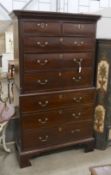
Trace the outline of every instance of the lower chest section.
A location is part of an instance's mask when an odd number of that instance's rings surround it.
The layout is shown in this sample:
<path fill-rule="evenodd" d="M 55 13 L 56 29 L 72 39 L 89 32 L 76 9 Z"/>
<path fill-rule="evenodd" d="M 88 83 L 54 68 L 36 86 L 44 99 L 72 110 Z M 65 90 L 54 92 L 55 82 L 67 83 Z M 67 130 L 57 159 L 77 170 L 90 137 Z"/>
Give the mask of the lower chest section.
<path fill-rule="evenodd" d="M 93 133 L 93 119 L 94 109 L 95 93 L 95 89 L 89 89 L 85 90 L 81 90 L 62 92 L 34 95 L 27 96 L 27 95 L 21 97 L 20 100 L 20 108 L 21 114 L 20 120 L 22 128 L 21 132 L 22 134 L 22 148 L 25 150 L 38 149 L 47 148 L 52 146 L 56 146 L 64 144 L 71 144 L 71 143 L 79 141 L 92 137 Z M 43 99 L 46 98 L 47 96 L 47 99 Z"/>

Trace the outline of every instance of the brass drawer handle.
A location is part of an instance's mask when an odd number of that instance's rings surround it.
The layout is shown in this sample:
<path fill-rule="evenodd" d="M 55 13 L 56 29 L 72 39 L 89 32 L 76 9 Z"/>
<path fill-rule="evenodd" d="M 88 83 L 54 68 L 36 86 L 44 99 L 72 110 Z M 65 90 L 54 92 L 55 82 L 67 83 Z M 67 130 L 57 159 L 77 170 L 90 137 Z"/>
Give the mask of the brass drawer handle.
<path fill-rule="evenodd" d="M 47 142 L 48 140 L 48 135 L 43 136 L 45 137 L 39 136 L 38 139 L 42 142 Z"/>
<path fill-rule="evenodd" d="M 48 119 L 47 116 L 44 120 L 40 118 L 38 120 L 39 123 L 43 124 L 47 123 Z"/>
<path fill-rule="evenodd" d="M 80 112 L 76 113 L 78 114 L 72 113 L 72 115 L 75 119 L 79 119 L 81 115 L 81 113 Z"/>
<path fill-rule="evenodd" d="M 60 132 L 62 132 L 63 128 L 61 127 L 59 127 L 58 130 Z"/>
<path fill-rule="evenodd" d="M 63 54 L 59 54 L 59 58 L 62 59 L 63 59 Z"/>
<path fill-rule="evenodd" d="M 78 72 L 81 73 L 82 69 L 82 64 L 81 66 L 83 59 L 81 57 L 79 60 L 75 58 L 74 57 L 73 61 L 78 64 Z"/>
<path fill-rule="evenodd" d="M 74 42 L 74 47 L 75 45 L 79 47 L 83 45 L 84 45 L 84 41 L 79 42 L 75 41 Z"/>
<path fill-rule="evenodd" d="M 74 97 L 73 100 L 74 102 L 78 103 L 82 101 L 84 99 L 81 97 Z"/>
<path fill-rule="evenodd" d="M 83 78 L 81 76 L 75 77 L 76 76 L 72 77 L 72 80 L 76 81 L 74 82 L 78 82 Z"/>
<path fill-rule="evenodd" d="M 80 44 L 80 46 L 85 44 L 84 41 L 81 41 Z"/>
<path fill-rule="evenodd" d="M 38 83 L 41 85 L 46 85 L 48 82 L 47 78 L 46 80 L 37 80 L 37 84 Z"/>
<path fill-rule="evenodd" d="M 83 61 L 83 58 L 77 59 L 78 58 L 74 58 L 73 61 L 78 64 L 78 63 Z"/>
<path fill-rule="evenodd" d="M 48 45 L 48 41 L 42 42 L 38 41 L 37 44 L 36 42 L 37 46 L 43 47 L 42 48 L 47 46 Z"/>
<path fill-rule="evenodd" d="M 59 110 L 58 113 L 61 115 L 63 112 L 63 110 Z"/>
<path fill-rule="evenodd" d="M 42 107 L 46 107 L 48 105 L 48 101 L 47 100 L 44 102 L 39 101 L 38 104 Z"/>
<path fill-rule="evenodd" d="M 74 129 L 76 130 L 71 130 L 72 135 L 73 134 L 81 132 L 80 131 L 80 129 Z"/>
<path fill-rule="evenodd" d="M 37 23 L 37 27 L 41 27 L 39 28 L 44 29 L 49 25 L 47 23 Z"/>
<path fill-rule="evenodd" d="M 48 60 L 47 59 L 43 60 L 43 61 L 42 63 L 40 59 L 38 59 L 37 62 L 39 65 L 43 66 L 48 63 Z"/>
<path fill-rule="evenodd" d="M 65 40 L 61 37 L 59 40 L 61 43 Z"/>

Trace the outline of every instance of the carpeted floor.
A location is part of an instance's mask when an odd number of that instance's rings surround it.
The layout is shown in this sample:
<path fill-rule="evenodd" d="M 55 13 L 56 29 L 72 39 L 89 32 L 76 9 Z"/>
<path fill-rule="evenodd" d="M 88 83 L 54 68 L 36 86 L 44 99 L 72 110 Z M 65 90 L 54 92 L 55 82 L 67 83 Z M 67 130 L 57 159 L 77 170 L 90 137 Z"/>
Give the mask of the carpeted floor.
<path fill-rule="evenodd" d="M 97 150 L 88 153 L 84 153 L 83 149 L 75 149 L 66 151 L 58 152 L 51 154 L 35 158 L 32 161 L 31 159 L 32 165 L 33 166 L 21 169 L 20 169 L 17 161 L 16 156 L 14 149 L 11 150 L 13 151 L 9 154 L 6 153 L 1 150 L 0 151 L 0 175 L 90 175 L 89 168 L 90 166 L 106 164 L 110 164 L 111 162 L 111 147 L 110 147 L 105 150 L 106 151 Z"/>

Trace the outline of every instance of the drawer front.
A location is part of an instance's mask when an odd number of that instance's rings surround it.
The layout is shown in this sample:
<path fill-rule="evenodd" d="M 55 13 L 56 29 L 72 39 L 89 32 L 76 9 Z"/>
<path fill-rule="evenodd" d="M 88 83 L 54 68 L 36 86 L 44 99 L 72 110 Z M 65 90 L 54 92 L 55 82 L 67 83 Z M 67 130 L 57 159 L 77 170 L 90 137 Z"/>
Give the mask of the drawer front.
<path fill-rule="evenodd" d="M 64 125 L 60 125 L 57 127 L 51 128 L 47 128 L 39 130 L 40 129 L 28 130 L 24 130 L 23 133 L 23 144 L 22 142 L 23 149 L 33 149 L 31 148 L 39 149 L 44 148 L 49 146 L 58 145 L 66 143 L 68 143 L 70 144 L 71 142 L 78 141 L 82 139 L 86 139 L 87 138 L 92 137 L 93 130 L 92 123 L 93 122 L 80 122 L 76 123 L 75 125 L 75 123 Z M 29 140 L 30 137 L 30 142 Z"/>
<path fill-rule="evenodd" d="M 83 105 L 79 106 L 75 105 L 75 107 L 66 109 L 61 108 L 61 109 L 46 111 L 38 113 L 33 113 L 23 114 L 21 115 L 22 127 L 25 129 L 31 129 L 45 127 L 45 128 L 48 127 L 56 126 L 60 124 L 73 122 L 84 121 L 88 121 L 86 120 L 93 121 L 93 117 L 94 105 L 92 104 L 90 105 Z"/>
<path fill-rule="evenodd" d="M 56 69 L 60 69 L 62 67 L 63 69 L 68 68 L 72 68 L 85 67 L 89 67 L 93 66 L 93 53 L 89 52 L 90 53 L 76 53 L 56 54 L 25 54 L 24 57 L 24 68 L 25 72 L 30 71 L 36 70 L 37 71 L 52 70 Z"/>
<path fill-rule="evenodd" d="M 79 67 L 76 68 L 78 69 L 65 71 L 42 72 L 38 72 L 28 73 L 24 74 L 24 83 L 23 88 L 25 92 L 35 91 L 37 90 L 41 91 L 48 90 L 62 89 L 75 88 L 87 87 L 92 86 L 93 80 L 93 72 L 92 68 L 84 68 L 80 70 L 81 72 L 79 73 Z"/>
<path fill-rule="evenodd" d="M 80 88 L 91 87 L 93 84 L 93 69 L 91 68 L 82 68 L 84 69 L 80 68 L 80 70 L 78 66 L 77 69 L 73 71 L 69 71 L 65 72 L 64 76 L 63 77 L 63 88 L 66 89 L 64 88 L 69 88 L 73 89 L 76 88 Z"/>
<path fill-rule="evenodd" d="M 86 38 L 70 37 L 32 37 L 27 36 L 27 38 L 25 35 L 24 40 L 24 52 L 26 53 L 30 53 L 47 52 L 54 52 L 59 51 L 59 52 L 63 51 L 67 52 L 68 51 L 73 51 L 71 52 L 78 51 L 82 51 L 86 50 L 86 51 L 90 50 L 94 50 L 95 40 L 92 38 Z"/>
<path fill-rule="evenodd" d="M 24 34 L 28 33 L 32 35 L 34 34 L 39 35 L 50 35 L 48 36 L 53 35 L 60 35 L 61 33 L 61 24 L 59 22 L 55 22 L 41 21 L 28 21 L 30 22 L 25 22 L 22 24 L 23 28 Z"/>
<path fill-rule="evenodd" d="M 77 37 L 69 37 L 71 38 L 67 37 L 64 37 L 63 40 L 62 45 L 63 49 L 70 51 L 85 51 L 86 49 L 86 51 L 90 50 L 94 50 L 95 42 L 93 38 L 85 38 L 79 37 L 81 38 Z"/>
<path fill-rule="evenodd" d="M 60 38 L 58 37 L 31 37 L 28 36 L 24 38 L 24 49 L 25 53 L 29 53 L 34 52 L 32 53 L 45 52 L 50 52 L 58 50 L 61 50 Z"/>
<path fill-rule="evenodd" d="M 87 90 L 83 90 L 79 91 L 80 90 L 75 91 L 71 91 L 63 92 L 63 91 L 56 93 L 42 93 L 38 95 L 34 95 L 26 96 L 28 95 L 20 96 L 20 108 L 22 112 L 34 112 L 38 111 L 47 110 L 53 108 L 60 108 L 66 106 L 70 106 L 70 107 L 75 105 L 75 104 L 79 105 L 80 104 L 90 104 L 94 103 L 95 99 L 96 92 L 95 89 L 85 89 Z"/>
<path fill-rule="evenodd" d="M 63 26 L 63 34 L 66 35 L 88 35 L 86 36 L 90 35 L 95 36 L 95 28 L 96 30 L 95 24 L 87 23 L 80 23 L 74 22 L 76 23 L 64 23 Z"/>

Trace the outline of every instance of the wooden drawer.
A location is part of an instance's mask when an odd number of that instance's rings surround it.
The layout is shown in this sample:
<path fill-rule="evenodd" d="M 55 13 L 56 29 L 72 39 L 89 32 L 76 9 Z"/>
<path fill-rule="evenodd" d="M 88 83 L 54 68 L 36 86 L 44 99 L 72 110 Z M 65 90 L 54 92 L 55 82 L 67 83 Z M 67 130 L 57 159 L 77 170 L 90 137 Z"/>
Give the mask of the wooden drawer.
<path fill-rule="evenodd" d="M 65 108 L 60 108 L 56 110 L 45 111 L 43 112 L 35 113 L 31 113 L 23 114 L 21 115 L 22 127 L 25 129 L 31 129 L 45 127 L 45 128 L 48 127 L 57 126 L 59 124 L 68 123 L 72 122 L 85 121 L 90 120 L 88 121 L 93 121 L 94 105 L 92 104 L 88 105 L 83 105 L 79 106 L 75 105 L 73 108 L 69 108 L 63 109 Z"/>
<path fill-rule="evenodd" d="M 25 54 L 24 57 L 24 70 L 25 72 L 30 71 L 35 71 L 33 70 L 39 71 L 59 69 L 62 67 L 63 69 L 74 68 L 78 68 L 79 66 L 84 67 L 89 67 L 93 66 L 93 53 L 91 52 L 88 52 L 84 53 L 69 53 L 53 54 Z"/>
<path fill-rule="evenodd" d="M 63 49 L 70 51 L 85 51 L 83 50 L 87 51 L 90 50 L 94 50 L 95 40 L 92 38 L 87 38 L 79 37 L 81 38 L 77 37 L 64 37 L 62 44 Z"/>
<path fill-rule="evenodd" d="M 41 21 L 40 21 L 37 20 L 33 21 L 23 22 L 22 27 L 23 25 L 23 28 L 24 34 L 28 34 L 26 33 L 33 35 L 50 35 L 48 36 L 53 35 L 60 35 L 61 33 L 61 24 L 58 22 Z"/>
<path fill-rule="evenodd" d="M 95 101 L 95 97 L 96 93 L 95 88 L 94 89 L 92 88 L 93 89 L 77 90 L 63 91 L 55 92 L 43 93 L 39 93 L 39 95 L 34 94 L 32 95 L 21 95 L 20 98 L 20 108 L 21 112 L 34 112 L 39 111 L 46 110 L 54 108 L 60 108 L 66 106 L 70 106 L 70 107 L 75 105 L 76 104 L 80 105 L 81 104 L 91 104 Z"/>
<path fill-rule="evenodd" d="M 78 141 L 79 143 L 79 140 L 84 139 L 91 137 L 92 137 L 93 131 L 92 124 L 93 126 L 92 122 L 77 122 L 79 123 L 74 123 L 63 125 L 58 125 L 58 127 L 50 128 L 39 129 L 27 130 L 23 130 L 23 149 L 33 149 L 31 148 L 39 149 L 44 148 L 50 146 L 58 145 L 66 143 L 69 143 L 70 146 L 71 142 L 74 143 L 74 141 Z M 30 141 L 29 139 L 30 137 Z"/>
<path fill-rule="evenodd" d="M 95 36 L 95 32 L 96 28 L 94 24 L 92 23 L 80 23 L 74 22 L 76 23 L 64 23 L 63 26 L 63 34 L 66 35 L 85 35 L 89 36 L 90 35 Z"/>
<path fill-rule="evenodd" d="M 64 52 L 73 51 L 71 52 L 78 51 L 83 51 L 94 50 L 95 41 L 96 40 L 92 38 L 78 37 L 37 37 L 25 36 L 24 39 L 24 52 L 27 53 L 50 52 Z"/>
<path fill-rule="evenodd" d="M 77 66 L 77 69 L 69 70 L 64 70 L 48 72 L 38 72 L 28 73 L 24 74 L 24 79 L 23 88 L 24 92 L 28 92 L 35 91 L 40 90 L 38 91 L 49 90 L 63 89 L 74 88 L 80 88 L 92 86 L 93 80 L 93 69 L 91 68 L 85 68 L 81 69 L 81 73 L 80 74 Z"/>

